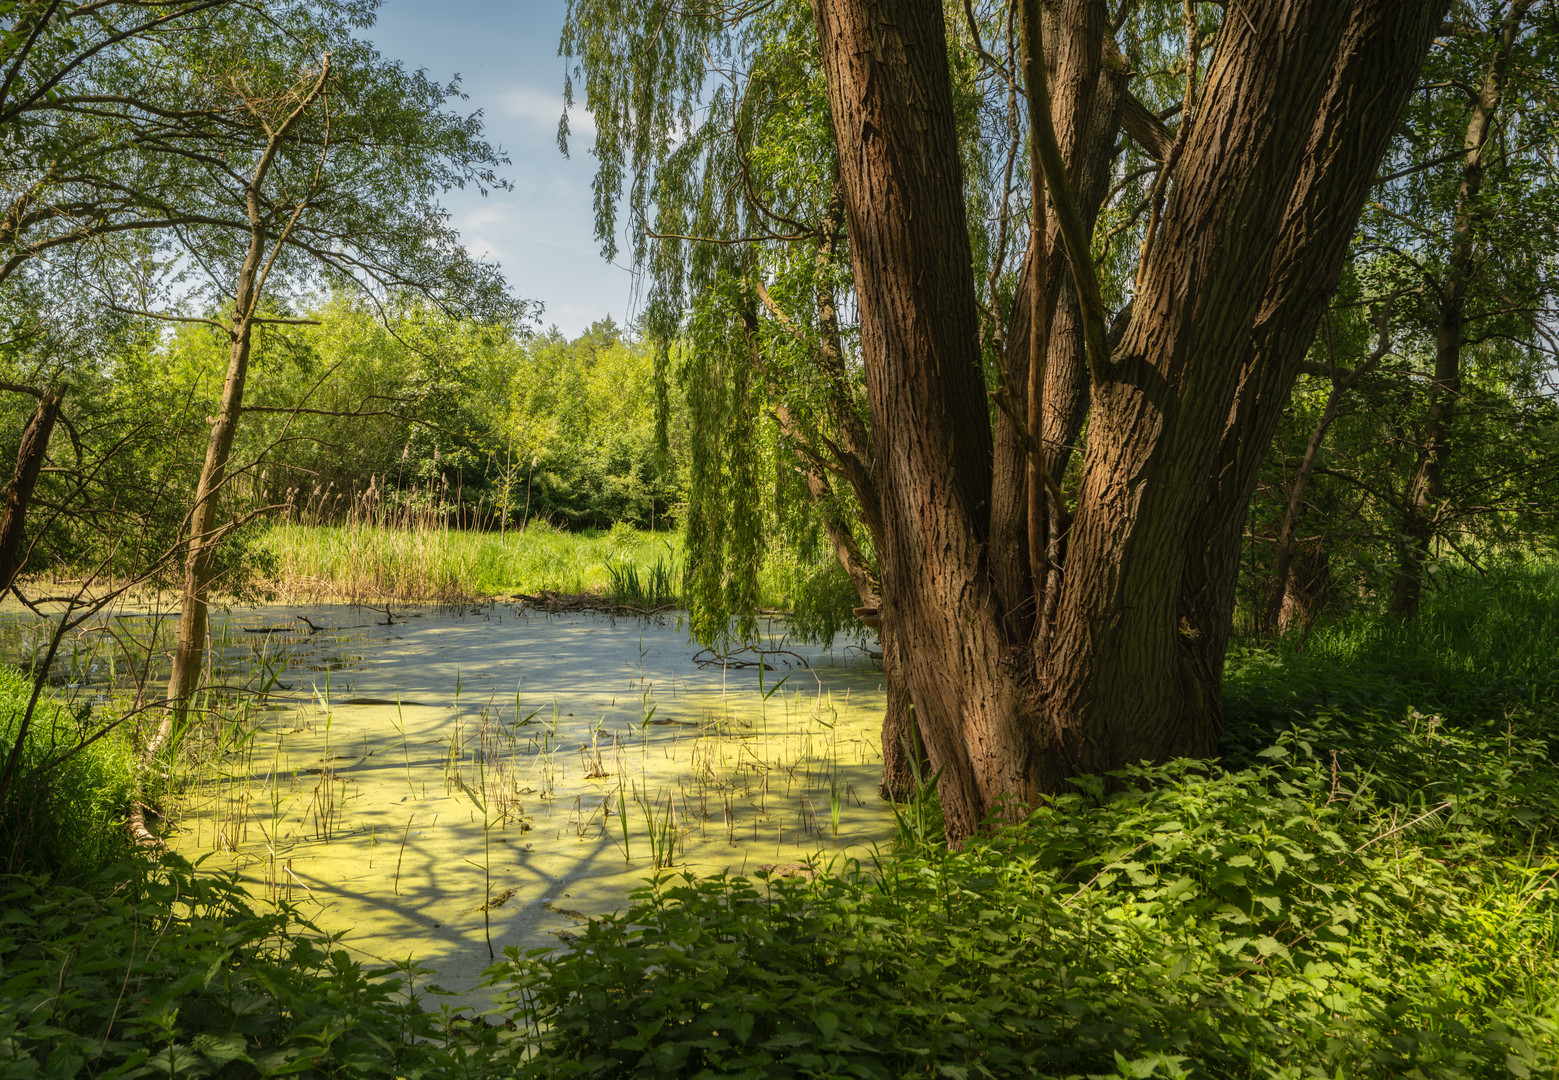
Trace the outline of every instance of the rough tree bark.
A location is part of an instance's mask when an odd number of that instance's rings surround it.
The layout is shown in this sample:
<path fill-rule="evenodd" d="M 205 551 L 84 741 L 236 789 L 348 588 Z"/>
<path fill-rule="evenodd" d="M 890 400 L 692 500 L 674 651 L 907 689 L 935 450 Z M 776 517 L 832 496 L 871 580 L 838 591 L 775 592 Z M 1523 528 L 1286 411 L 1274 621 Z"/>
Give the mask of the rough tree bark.
<path fill-rule="evenodd" d="M 24 538 L 26 516 L 47 452 L 49 442 L 61 409 L 62 395 L 59 391 L 37 392 L 38 403 L 23 432 L 13 479 L 6 493 L 4 515 L 0 522 L 0 596 L 11 588 L 26 561 Z"/>
<path fill-rule="evenodd" d="M 929 0 L 813 0 L 848 212 L 883 525 L 883 611 L 940 787 L 950 839 L 966 837 L 990 814 L 1033 805 L 1076 773 L 1214 751 L 1221 726 L 1218 696 L 1243 517 L 1258 462 L 1336 277 L 1366 192 L 1444 6 L 1379 0 L 1281 0 L 1228 19 L 1176 158 L 1166 206 L 1138 280 L 1131 319 L 1107 368 L 1089 389 L 1088 437 L 1076 510 L 1061 572 L 1047 669 L 1036 677 L 1029 640 L 1014 639 L 1009 612 L 1034 598 L 993 581 L 993 566 L 1014 553 L 993 548 L 993 436 L 986 408 L 941 6 Z"/>
<path fill-rule="evenodd" d="M 1091 233 L 1108 191 L 1126 104 L 1126 68 L 1109 33 L 1109 24 L 1098 4 L 1069 0 L 1061 5 L 1042 5 L 1039 11 L 1056 138 L 1087 230 Z M 1058 218 L 1046 213 L 1042 265 L 1032 242 L 1021 274 L 1002 358 L 1006 396 L 1023 402 L 1023 387 L 1034 388 L 1030 366 L 1035 311 L 1049 327 L 1043 334 L 1043 380 L 1039 382 L 1038 465 L 1052 479 L 1063 476 L 1084 425 L 1089 399 L 1082 312 L 1078 294 L 1067 267 Z M 1036 590 L 1029 556 L 1030 436 L 1020 428 L 1010 406 L 996 415 L 991 523 L 991 567 L 1010 638 L 1023 641 L 1050 620 L 1036 607 L 1040 596 L 1053 603 L 1057 592 L 1042 581 Z M 1066 509 L 1050 501 L 1048 575 L 1058 576 L 1067 526 Z M 1043 297 L 1035 304 L 1036 283 Z"/>
<path fill-rule="evenodd" d="M 1389 603 L 1391 613 L 1404 617 L 1416 615 L 1435 529 L 1436 514 L 1445 495 L 1444 473 L 1453 449 L 1452 429 L 1463 384 L 1461 358 L 1468 288 L 1475 271 L 1474 209 L 1482 189 L 1489 144 L 1502 101 L 1512 48 L 1532 0 L 1515 0 L 1499 29 L 1496 44 L 1471 107 L 1463 144 L 1462 169 L 1454 215 L 1448 271 L 1438 290 L 1434 372 L 1429 387 L 1424 433 L 1401 524 L 1402 542 L 1399 563 Z"/>

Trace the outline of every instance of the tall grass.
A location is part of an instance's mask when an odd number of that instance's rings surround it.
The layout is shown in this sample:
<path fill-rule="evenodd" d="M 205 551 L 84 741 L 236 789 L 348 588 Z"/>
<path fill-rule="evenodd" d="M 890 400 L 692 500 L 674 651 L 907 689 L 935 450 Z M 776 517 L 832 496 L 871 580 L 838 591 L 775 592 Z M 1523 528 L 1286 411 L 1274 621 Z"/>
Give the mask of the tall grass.
<path fill-rule="evenodd" d="M 1410 709 L 1437 713 L 1455 722 L 1511 718 L 1559 701 L 1559 562 L 1526 558 L 1493 564 L 1484 573 L 1468 573 L 1426 595 L 1418 618 L 1408 622 L 1383 614 L 1352 613 L 1346 620 L 1321 623 L 1310 634 L 1294 633 L 1272 645 L 1249 639 L 1237 642 L 1230 656 L 1231 683 L 1238 700 L 1270 704 L 1281 701 Z"/>
<path fill-rule="evenodd" d="M 261 536 L 259 546 L 275 555 L 276 575 L 270 589 L 288 599 L 457 603 L 482 597 L 551 591 L 568 594 L 619 592 L 625 574 L 649 584 L 658 567 L 681 566 L 681 538 L 674 533 L 646 533 L 621 524 L 608 531 L 564 532 L 534 520 L 524 530 L 482 531 L 452 525 L 448 513 L 387 505 L 361 498 L 341 523 L 327 524 L 320 509 L 297 508 Z"/>
<path fill-rule="evenodd" d="M 83 741 L 103 726 L 91 719 L 88 709 L 65 706 L 46 693 L 39 701 L 20 750 L 17 766 L 0 796 L 0 870 L 90 873 L 122 856 L 128 846 L 123 824 L 134 786 L 135 760 L 127 730 L 117 729 L 83 747 Z M 0 666 L 0 771 L 16 745 L 16 737 L 32 691 L 32 683 L 12 669 Z"/>
<path fill-rule="evenodd" d="M 610 578 L 607 593 L 615 604 L 655 608 L 667 606 L 676 606 L 682 604 L 681 575 L 674 560 L 668 557 L 656 556 L 653 563 L 643 572 L 637 562 L 611 560 L 606 567 Z"/>

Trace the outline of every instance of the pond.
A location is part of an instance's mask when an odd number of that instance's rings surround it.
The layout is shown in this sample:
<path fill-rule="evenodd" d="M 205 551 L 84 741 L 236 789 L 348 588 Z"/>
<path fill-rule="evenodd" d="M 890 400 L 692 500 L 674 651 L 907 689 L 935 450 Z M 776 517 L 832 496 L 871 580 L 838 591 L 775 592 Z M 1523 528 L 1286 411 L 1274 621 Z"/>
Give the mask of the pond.
<path fill-rule="evenodd" d="M 558 945 L 591 916 L 626 907 L 628 893 L 658 869 L 798 872 L 809 859 L 868 858 L 893 835 L 893 810 L 875 794 L 880 773 L 881 672 L 867 652 L 841 638 L 828 650 L 786 642 L 782 622 L 768 624 L 763 668 L 749 651 L 724 664 L 693 646 L 676 620 L 557 615 L 499 604 L 456 611 L 392 612 L 345 606 L 236 609 L 216 621 L 213 668 L 234 690 L 188 745 L 195 763 L 175 781 L 173 848 L 190 858 L 237 870 L 256 895 L 290 900 L 324 930 L 348 932 L 344 942 L 361 960 L 390 963 L 413 956 L 465 1002 L 494 951 Z M 67 680 L 125 679 L 133 649 L 78 652 Z M 152 618 L 119 616 L 117 638 L 143 637 Z"/>

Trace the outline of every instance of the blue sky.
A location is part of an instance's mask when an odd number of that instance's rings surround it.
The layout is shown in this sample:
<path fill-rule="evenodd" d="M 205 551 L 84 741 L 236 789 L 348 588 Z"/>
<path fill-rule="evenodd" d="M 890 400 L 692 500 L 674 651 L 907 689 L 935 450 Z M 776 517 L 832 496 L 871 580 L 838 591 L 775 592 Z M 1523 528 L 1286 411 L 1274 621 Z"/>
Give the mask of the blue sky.
<path fill-rule="evenodd" d="M 460 73 L 469 109 L 481 109 L 488 138 L 502 147 L 513 163 L 504 171 L 514 190 L 481 195 L 471 190 L 450 192 L 444 200 L 470 251 L 499 261 L 517 295 L 544 303 L 543 326 L 555 325 L 571 337 L 605 314 L 624 324 L 631 319 L 631 274 L 602 260 L 594 237 L 590 187 L 595 161 L 589 152 L 591 131 L 588 115 L 572 117 L 571 157 L 565 160 L 554 143 L 561 108 L 564 62 L 556 53 L 565 8 L 561 0 L 385 0 L 377 24 L 366 33 L 383 54 L 443 80 Z"/>

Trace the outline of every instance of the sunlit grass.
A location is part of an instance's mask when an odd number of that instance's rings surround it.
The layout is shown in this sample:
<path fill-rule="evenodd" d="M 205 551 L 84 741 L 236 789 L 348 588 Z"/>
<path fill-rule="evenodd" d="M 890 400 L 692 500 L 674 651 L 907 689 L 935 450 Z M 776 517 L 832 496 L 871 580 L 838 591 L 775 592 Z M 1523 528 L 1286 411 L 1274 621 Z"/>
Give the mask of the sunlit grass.
<path fill-rule="evenodd" d="M 682 537 L 668 532 L 651 533 L 619 526 L 608 532 L 568 533 L 533 523 L 523 531 L 499 532 L 464 530 L 441 525 L 417 525 L 401 528 L 371 523 L 309 525 L 286 521 L 270 527 L 259 543 L 276 556 L 275 591 L 287 597 L 446 603 L 494 595 L 538 594 L 545 590 L 568 594 L 611 592 L 614 569 L 630 568 L 647 581 L 656 567 L 682 567 Z"/>
<path fill-rule="evenodd" d="M 32 689 L 31 680 L 10 667 L 0 666 L 0 774 L 13 751 L 17 756 L 16 766 L 0 789 L 0 872 L 44 866 L 57 871 L 88 872 L 121 856 L 126 847 L 123 820 L 132 790 L 134 766 L 128 730 L 119 726 L 88 742 L 87 737 L 102 734 L 101 721 L 91 721 L 89 709 L 68 706 L 47 692 L 39 700 L 24 738 L 18 739 Z"/>
<path fill-rule="evenodd" d="M 1452 719 L 1504 717 L 1559 702 L 1559 561 L 1527 557 L 1488 563 L 1481 573 L 1466 568 L 1426 593 L 1417 619 L 1404 621 L 1384 613 L 1353 612 L 1341 620 L 1322 620 L 1308 634 L 1297 630 L 1278 642 L 1239 641 L 1231 655 L 1231 673 L 1239 694 L 1282 694 L 1351 701 L 1377 701 L 1385 694 L 1397 705 L 1439 712 Z M 1260 660 L 1259 670 L 1245 670 L 1254 658 Z"/>

